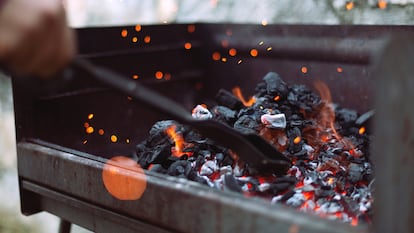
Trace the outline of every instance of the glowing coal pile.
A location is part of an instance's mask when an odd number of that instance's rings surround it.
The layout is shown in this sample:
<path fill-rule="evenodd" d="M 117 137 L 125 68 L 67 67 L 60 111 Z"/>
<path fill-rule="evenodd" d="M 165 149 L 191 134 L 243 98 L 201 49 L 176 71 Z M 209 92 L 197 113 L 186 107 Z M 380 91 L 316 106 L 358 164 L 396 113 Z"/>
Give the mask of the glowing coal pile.
<path fill-rule="evenodd" d="M 152 128 L 146 140 L 137 145 L 138 163 L 144 168 L 157 172 L 187 179 L 221 190 L 229 190 L 249 196 L 259 196 L 267 199 L 272 203 L 282 203 L 306 212 L 313 213 L 331 219 L 338 219 L 356 226 L 360 221 L 370 223 L 372 219 L 373 166 L 369 157 L 369 147 L 371 139 L 369 132 L 369 122 L 373 115 L 373 111 L 360 115 L 356 111 L 342 108 L 333 104 L 328 87 L 320 81 L 315 82 L 315 88 L 319 94 L 302 85 L 289 85 L 282 80 L 278 74 L 270 72 L 266 75 L 256 88 L 256 95 L 246 100 L 238 87 L 231 92 L 221 89 L 216 96 L 217 106 L 197 105 L 192 112 L 193 117 L 200 119 L 212 118 L 243 132 L 249 133 L 253 132 L 263 137 L 292 161 L 292 165 L 286 174 L 282 176 L 265 173 L 251 173 L 248 165 L 239 160 L 237 155 L 229 149 L 222 147 L 188 127 L 171 120 L 157 122 Z"/>

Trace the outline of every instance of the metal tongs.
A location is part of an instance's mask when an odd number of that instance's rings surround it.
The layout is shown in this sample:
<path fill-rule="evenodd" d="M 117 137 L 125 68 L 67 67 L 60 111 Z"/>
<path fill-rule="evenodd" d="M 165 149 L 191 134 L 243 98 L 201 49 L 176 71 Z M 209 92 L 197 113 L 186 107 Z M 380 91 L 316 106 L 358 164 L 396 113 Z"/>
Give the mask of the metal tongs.
<path fill-rule="evenodd" d="M 72 63 L 71 68 L 85 72 L 96 80 L 120 91 L 138 100 L 154 110 L 166 115 L 181 123 L 192 127 L 197 130 L 204 136 L 214 140 L 216 143 L 229 148 L 235 152 L 243 162 L 247 163 L 251 173 L 263 173 L 284 174 L 291 165 L 291 161 L 275 148 L 258 135 L 254 134 L 245 134 L 219 122 L 214 120 L 202 120 L 194 119 L 186 109 L 174 101 L 145 87 L 140 84 L 106 68 L 95 65 L 85 59 L 77 58 Z"/>

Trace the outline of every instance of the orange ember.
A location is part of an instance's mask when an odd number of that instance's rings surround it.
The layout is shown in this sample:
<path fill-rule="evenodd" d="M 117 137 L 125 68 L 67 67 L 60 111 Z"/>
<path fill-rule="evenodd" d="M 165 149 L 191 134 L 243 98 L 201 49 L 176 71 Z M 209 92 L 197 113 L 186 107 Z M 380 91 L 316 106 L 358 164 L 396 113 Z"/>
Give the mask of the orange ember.
<path fill-rule="evenodd" d="M 181 156 L 183 153 L 184 144 L 184 140 L 181 134 L 176 132 L 176 125 L 172 125 L 166 129 L 165 132 L 170 138 L 170 139 L 174 141 L 175 145 L 174 149 L 171 150 L 172 155 L 176 157 L 181 157 Z"/>
<path fill-rule="evenodd" d="M 86 133 L 88 134 L 92 134 L 94 132 L 94 128 L 90 126 L 86 128 Z"/>
<path fill-rule="evenodd" d="M 108 192 L 114 197 L 120 200 L 137 200 L 141 198 L 145 191 L 147 186 L 146 177 L 144 171 L 135 161 L 130 158 L 123 156 L 116 156 L 107 161 L 104 165 L 102 171 L 102 180 L 105 187 Z"/>
<path fill-rule="evenodd" d="M 304 74 L 306 74 L 308 72 L 308 68 L 306 66 L 302 66 L 301 68 L 301 72 Z"/>
<path fill-rule="evenodd" d="M 237 50 L 235 48 L 231 48 L 230 50 L 229 48 L 229 55 L 234 57 L 235 56 L 237 55 Z"/>
<path fill-rule="evenodd" d="M 159 80 L 163 78 L 164 75 L 163 72 L 159 71 L 158 70 L 155 74 L 155 78 Z"/>
<path fill-rule="evenodd" d="M 275 101 L 279 101 L 281 97 L 278 95 L 274 97 L 273 100 Z"/>
<path fill-rule="evenodd" d="M 127 29 L 123 29 L 121 32 L 121 37 L 126 38 L 128 36 L 128 32 Z"/>
<path fill-rule="evenodd" d="M 91 113 L 87 115 L 89 116 L 87 117 L 90 121 L 94 116 L 94 115 L 95 114 Z"/>
<path fill-rule="evenodd" d="M 258 51 L 257 49 L 251 49 L 250 51 L 250 55 L 253 57 L 257 57 L 259 52 Z"/>
<path fill-rule="evenodd" d="M 91 125 L 87 122 L 85 122 L 84 125 L 85 128 L 87 128 Z"/>
<path fill-rule="evenodd" d="M 244 106 L 249 107 L 253 105 L 256 101 L 255 97 L 250 97 L 249 100 L 246 101 L 246 100 L 243 95 L 241 90 L 239 86 L 238 88 L 237 86 L 232 89 L 232 93 L 238 98 L 239 98 L 241 102 L 242 102 Z"/>
<path fill-rule="evenodd" d="M 136 32 L 140 32 L 142 28 L 142 26 L 138 24 L 138 25 L 135 26 L 135 30 Z"/>
<path fill-rule="evenodd" d="M 218 52 L 214 52 L 212 55 L 212 59 L 216 61 L 217 61 L 221 59 L 221 54 Z"/>
<path fill-rule="evenodd" d="M 297 136 L 298 137 L 295 137 L 293 141 L 295 145 L 296 144 L 299 144 L 301 141 L 301 137 Z"/>
<path fill-rule="evenodd" d="M 138 38 L 136 37 L 134 37 L 130 40 L 134 43 L 138 42 Z"/>
<path fill-rule="evenodd" d="M 99 135 L 104 135 L 104 130 L 103 129 L 99 129 L 98 132 Z"/>
<path fill-rule="evenodd" d="M 227 40 L 223 40 L 222 39 L 221 44 L 223 48 L 227 48 L 229 45 L 229 41 Z"/>
<path fill-rule="evenodd" d="M 195 32 L 196 26 L 192 24 L 191 24 L 187 26 L 187 29 L 188 33 L 192 33 Z"/>
<path fill-rule="evenodd" d="M 359 133 L 360 135 L 364 134 L 366 131 L 366 129 L 363 125 L 361 128 L 360 126 Z"/>
<path fill-rule="evenodd" d="M 135 74 L 131 77 L 135 80 L 139 78 L 139 75 Z"/>
<path fill-rule="evenodd" d="M 118 140 L 117 136 L 115 135 L 111 135 L 110 138 L 111 142 L 116 143 Z"/>
<path fill-rule="evenodd" d="M 190 50 L 192 48 L 192 44 L 190 42 L 186 42 L 184 45 L 184 47 L 186 50 Z"/>
<path fill-rule="evenodd" d="M 148 43 L 147 44 L 151 42 L 151 37 L 149 36 L 145 36 L 144 39 L 144 43 Z"/>

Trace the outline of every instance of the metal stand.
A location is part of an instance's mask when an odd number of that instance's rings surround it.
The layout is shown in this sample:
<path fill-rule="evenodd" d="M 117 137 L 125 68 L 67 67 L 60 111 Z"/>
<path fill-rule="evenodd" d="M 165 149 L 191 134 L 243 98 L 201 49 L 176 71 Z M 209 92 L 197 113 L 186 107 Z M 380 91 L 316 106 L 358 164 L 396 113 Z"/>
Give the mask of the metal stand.
<path fill-rule="evenodd" d="M 59 226 L 58 233 L 70 233 L 71 231 L 71 222 L 67 221 L 68 220 L 61 219 L 60 222 Z"/>

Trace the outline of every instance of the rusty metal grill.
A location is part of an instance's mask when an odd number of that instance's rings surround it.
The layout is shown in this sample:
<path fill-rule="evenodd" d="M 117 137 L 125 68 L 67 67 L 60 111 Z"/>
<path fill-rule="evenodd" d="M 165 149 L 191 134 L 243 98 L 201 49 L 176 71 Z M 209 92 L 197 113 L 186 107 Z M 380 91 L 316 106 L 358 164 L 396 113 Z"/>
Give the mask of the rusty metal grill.
<path fill-rule="evenodd" d="M 255 83 L 269 71 L 277 71 L 290 83 L 310 84 L 315 76 L 327 83 L 333 94 L 333 100 L 345 107 L 353 108 L 361 112 L 375 108 L 377 117 L 374 125 L 376 142 L 373 148 L 377 175 L 375 219 L 373 229 L 377 232 L 412 232 L 414 228 L 412 221 L 414 206 L 414 186 L 409 180 L 413 173 L 414 159 L 411 153 L 414 137 L 412 130 L 413 116 L 410 103 L 414 86 L 409 70 L 414 62 L 413 26 L 329 26 L 307 25 L 274 25 L 194 24 L 195 32 L 189 33 L 187 25 L 165 25 L 143 26 L 137 37 L 151 36 L 151 43 L 134 43 L 128 38 L 122 38 L 120 33 L 123 28 L 133 32 L 134 26 L 78 29 L 80 56 L 130 77 L 139 73 L 138 81 L 182 103 L 189 111 L 197 103 L 210 101 L 219 88 L 229 89 L 237 84 L 250 94 Z M 356 227 L 310 215 L 279 205 L 272 206 L 258 198 L 247 198 L 235 193 L 212 190 L 189 181 L 146 172 L 148 186 L 142 198 L 136 201 L 121 201 L 114 198 L 106 191 L 101 178 L 102 167 L 107 159 L 115 155 L 130 154 L 136 143 L 143 139 L 154 122 L 165 117 L 148 110 L 137 102 L 96 83 L 84 74 L 80 73 L 69 79 L 64 75 L 55 80 L 42 83 L 19 77 L 13 79 L 17 136 L 18 162 L 22 212 L 28 215 L 42 211 L 46 211 L 96 232 L 291 232 L 292 226 L 300 232 L 369 232 L 372 228 L 364 225 Z M 86 116 L 92 112 L 97 116 L 94 122 L 124 140 L 117 143 L 110 142 L 107 137 L 85 135 L 83 126 Z M 156 80 L 153 74 L 158 71 L 171 74 L 171 80 Z M 226 60 L 214 61 L 211 56 L 215 51 L 226 56 Z M 225 55 L 230 47 L 239 51 L 235 57 Z M 248 52 L 253 48 L 259 50 L 259 56 L 251 57 Z M 305 65 L 310 72 L 303 74 L 299 69 Z M 184 49 L 184 43 L 192 43 L 192 49 Z M 339 66 L 344 72 L 336 72 Z"/>

